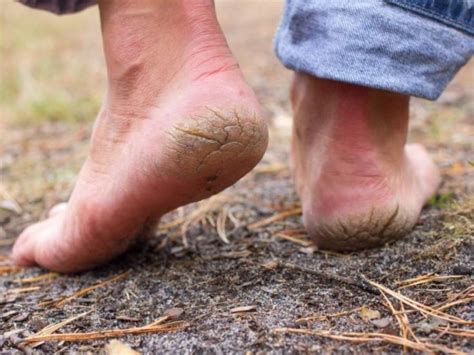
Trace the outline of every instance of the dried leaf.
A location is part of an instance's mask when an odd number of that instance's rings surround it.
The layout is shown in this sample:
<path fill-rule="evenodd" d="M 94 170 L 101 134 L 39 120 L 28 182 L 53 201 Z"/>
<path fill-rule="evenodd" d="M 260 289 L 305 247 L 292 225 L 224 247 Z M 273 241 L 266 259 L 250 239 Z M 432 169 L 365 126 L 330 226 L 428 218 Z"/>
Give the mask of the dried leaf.
<path fill-rule="evenodd" d="M 124 343 L 118 340 L 112 340 L 105 346 L 105 350 L 108 355 L 136 355 L 140 354 L 140 353 L 132 349 L 131 347 Z"/>
<path fill-rule="evenodd" d="M 374 325 L 379 328 L 386 328 L 391 323 L 392 319 L 391 317 L 383 317 L 385 318 L 375 319 L 371 320 L 370 322 Z"/>
<path fill-rule="evenodd" d="M 381 316 L 379 311 L 375 310 L 369 308 L 364 306 L 359 312 L 362 319 L 367 322 L 375 319 L 379 319 Z"/>

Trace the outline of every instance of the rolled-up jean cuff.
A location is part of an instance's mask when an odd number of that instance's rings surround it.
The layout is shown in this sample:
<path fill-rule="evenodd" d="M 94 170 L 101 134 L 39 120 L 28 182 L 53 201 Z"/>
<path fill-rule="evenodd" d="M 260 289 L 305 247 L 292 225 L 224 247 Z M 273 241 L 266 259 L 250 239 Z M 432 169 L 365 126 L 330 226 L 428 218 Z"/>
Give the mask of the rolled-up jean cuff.
<path fill-rule="evenodd" d="M 78 12 L 96 4 L 98 0 L 17 0 L 21 3 L 27 6 L 37 9 L 43 10 L 57 14 L 61 15 L 66 14 L 72 14 Z"/>
<path fill-rule="evenodd" d="M 438 97 L 459 69 L 467 62 L 474 52 L 474 38 L 467 33 L 435 20 L 381 0 L 360 0 L 356 1 L 338 0 L 287 0 L 284 14 L 275 37 L 275 50 L 278 57 L 286 67 L 299 72 L 304 72 L 317 77 L 345 82 L 434 100 Z"/>

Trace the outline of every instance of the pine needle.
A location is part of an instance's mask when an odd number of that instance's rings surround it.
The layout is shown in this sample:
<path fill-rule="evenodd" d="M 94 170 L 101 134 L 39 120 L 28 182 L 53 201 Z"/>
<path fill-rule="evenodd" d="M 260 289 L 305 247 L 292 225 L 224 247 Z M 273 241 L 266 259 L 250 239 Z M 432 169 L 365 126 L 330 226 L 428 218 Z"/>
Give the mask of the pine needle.
<path fill-rule="evenodd" d="M 253 223 L 247 226 L 249 230 L 254 230 L 262 227 L 272 223 L 286 218 L 292 216 L 296 215 L 300 215 L 302 212 L 302 208 L 300 207 L 296 207 L 291 209 L 290 209 L 274 215 L 254 223 Z"/>
<path fill-rule="evenodd" d="M 10 265 L 6 265 L 8 266 L 0 266 L 0 274 L 2 274 L 13 273 L 18 272 L 22 270 L 22 268 L 16 266 Z"/>
<path fill-rule="evenodd" d="M 113 329 L 79 333 L 67 333 L 43 335 L 34 335 L 24 339 L 24 344 L 29 344 L 33 342 L 46 341 L 66 341 L 75 342 L 96 340 L 101 339 L 121 337 L 127 335 L 136 335 L 149 333 L 170 332 L 183 330 L 189 326 L 189 323 L 185 321 L 175 321 L 163 324 L 156 324 L 157 322 L 141 327 L 135 327 L 124 329 Z"/>
<path fill-rule="evenodd" d="M 432 273 L 429 274 L 425 275 L 424 275 L 409 279 L 401 281 L 395 283 L 395 285 L 399 285 L 398 290 L 405 288 L 412 287 L 416 285 L 424 284 L 426 283 L 437 282 L 450 279 L 456 279 L 465 278 L 465 276 L 459 275 L 436 275 Z"/>
<path fill-rule="evenodd" d="M 55 278 L 60 275 L 59 274 L 54 272 L 48 272 L 50 273 L 43 274 L 38 276 L 25 278 L 19 279 L 14 280 L 14 282 L 19 283 L 32 283 L 40 281 L 47 280 L 54 278 Z"/>
<path fill-rule="evenodd" d="M 9 289 L 7 291 L 8 294 L 15 294 L 22 293 L 26 293 L 38 290 L 42 287 L 38 286 L 33 286 L 31 287 L 24 287 Z"/>
<path fill-rule="evenodd" d="M 85 288 L 78 291 L 67 297 L 63 298 L 59 300 L 44 302 L 39 305 L 45 306 L 52 305 L 59 308 L 63 306 L 68 302 L 76 298 L 81 297 L 87 294 L 96 289 L 125 278 L 131 272 L 126 270 L 126 272 L 102 281 L 94 285 Z"/>
<path fill-rule="evenodd" d="M 53 324 L 47 326 L 42 329 L 33 335 L 32 336 L 32 337 L 45 336 L 49 335 L 55 332 L 64 326 L 70 323 L 91 313 L 93 311 L 88 311 L 72 317 L 60 322 Z M 43 343 L 44 342 L 34 342 L 29 344 L 31 345 L 29 346 L 35 347 Z"/>
<path fill-rule="evenodd" d="M 434 329 L 440 332 L 449 334 L 454 335 L 460 337 L 474 338 L 474 330 L 472 329 L 461 329 L 445 327 L 445 328 L 438 327 Z"/>
<path fill-rule="evenodd" d="M 306 237 L 306 235 L 294 236 L 288 235 L 283 232 L 282 232 L 275 234 L 274 237 L 280 238 L 305 247 L 309 247 L 310 246 L 314 244 L 309 240 L 307 239 L 303 239 L 300 237 Z"/>
<path fill-rule="evenodd" d="M 229 244 L 230 243 L 227 237 L 226 226 L 227 217 L 228 211 L 228 207 L 224 206 L 218 216 L 216 222 L 216 227 L 217 233 L 220 238 L 225 244 Z"/>
<path fill-rule="evenodd" d="M 474 324 L 474 322 L 468 321 L 452 315 L 448 314 L 426 305 L 422 304 L 407 297 L 384 286 L 372 281 L 367 280 L 371 285 L 402 302 L 407 305 L 415 309 L 423 314 L 428 315 L 451 322 L 461 324 Z"/>
<path fill-rule="evenodd" d="M 436 351 L 440 351 L 449 354 L 465 354 L 459 350 L 451 349 L 440 345 L 424 342 L 426 343 L 418 343 L 401 337 L 383 333 L 368 333 L 348 332 L 334 333 L 324 330 L 317 330 L 294 328 L 278 328 L 273 330 L 278 333 L 289 333 L 311 335 L 337 340 L 349 341 L 355 343 L 378 342 L 385 342 L 428 353 L 433 353 Z"/>

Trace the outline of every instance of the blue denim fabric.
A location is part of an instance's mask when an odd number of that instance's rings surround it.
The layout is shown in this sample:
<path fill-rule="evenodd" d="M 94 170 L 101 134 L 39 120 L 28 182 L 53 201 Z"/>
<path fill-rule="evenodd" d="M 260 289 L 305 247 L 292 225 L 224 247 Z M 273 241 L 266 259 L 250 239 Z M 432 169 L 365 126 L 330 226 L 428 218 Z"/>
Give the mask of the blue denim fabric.
<path fill-rule="evenodd" d="M 275 48 L 277 55 L 286 67 L 319 77 L 362 85 L 430 99 L 436 99 L 459 69 L 470 59 L 474 52 L 474 0 L 287 0 L 284 14 L 275 39 Z M 96 0 L 19 0 L 25 5 L 61 14 L 77 12 L 96 3 Z"/>
<path fill-rule="evenodd" d="M 418 14 L 426 16 L 468 33 L 469 34 L 474 35 L 474 0 L 385 0 L 389 3 L 412 11 Z"/>
<path fill-rule="evenodd" d="M 75 13 L 84 9 L 97 3 L 97 0 L 18 0 L 23 4 L 30 7 L 47 11 L 52 12 L 58 14 L 70 14 Z"/>
<path fill-rule="evenodd" d="M 446 6 L 441 6 L 441 0 L 359 0 L 355 1 L 341 0 L 287 0 L 284 13 L 275 40 L 276 54 L 286 67 L 318 77 L 351 83 L 431 99 L 436 99 L 459 69 L 470 59 L 474 52 L 474 37 L 469 34 L 472 18 L 472 1 L 442 1 Z M 455 7 L 461 3 L 464 7 Z"/>

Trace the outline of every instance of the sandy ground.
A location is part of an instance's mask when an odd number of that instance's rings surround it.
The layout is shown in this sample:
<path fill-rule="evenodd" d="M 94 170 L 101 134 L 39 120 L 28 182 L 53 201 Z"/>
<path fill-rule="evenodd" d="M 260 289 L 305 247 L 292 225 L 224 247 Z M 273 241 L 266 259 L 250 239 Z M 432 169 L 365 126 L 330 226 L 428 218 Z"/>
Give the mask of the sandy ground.
<path fill-rule="evenodd" d="M 38 268 L 18 269 L 11 266 L 8 253 L 17 235 L 26 225 L 44 216 L 46 209 L 57 202 L 66 200 L 86 151 L 91 119 L 80 118 L 97 109 L 104 78 L 96 9 L 65 19 L 58 19 L 23 8 L 16 4 L 0 7 L 2 31 L 17 22 L 25 28 L 15 27 L 0 45 L 2 52 L 0 92 L 5 94 L 1 101 L 0 192 L 0 347 L 2 353 L 31 352 L 47 353 L 77 351 L 103 352 L 109 340 L 64 341 L 59 340 L 26 344 L 24 339 L 55 323 L 68 320 L 56 333 L 78 333 L 145 326 L 168 313 L 160 332 L 120 337 L 120 341 L 142 353 L 237 352 L 402 352 L 404 348 L 392 342 L 409 339 L 408 346 L 424 350 L 472 352 L 473 292 L 472 274 L 474 163 L 473 147 L 474 99 L 474 63 L 467 64 L 437 103 L 413 99 L 410 140 L 426 143 L 443 172 L 443 185 L 439 193 L 424 210 L 415 230 L 402 240 L 382 248 L 349 254 L 336 254 L 315 250 L 308 241 L 302 228 L 298 199 L 293 189 L 288 163 L 288 145 L 291 121 L 287 92 L 290 75 L 273 56 L 271 42 L 281 9 L 280 1 L 220 1 L 218 5 L 219 15 L 231 45 L 250 83 L 255 87 L 272 127 L 270 148 L 260 165 L 238 184 L 209 200 L 183 208 L 166 216 L 155 236 L 115 262 L 94 271 L 68 276 L 52 274 Z M 39 85 L 51 91 L 37 108 Z M 358 333 L 379 333 L 372 340 Z M 382 293 L 370 280 L 388 288 Z M 51 81 L 41 84 L 42 75 L 51 76 Z M 35 46 L 29 41 L 36 32 L 38 37 Z M 384 294 L 393 305 L 399 314 L 387 305 Z M 47 101 L 60 96 L 64 101 Z M 404 334 L 407 323 L 412 333 Z M 30 116 L 45 116 L 33 121 Z M 408 297 L 401 303 L 399 294 Z"/>

